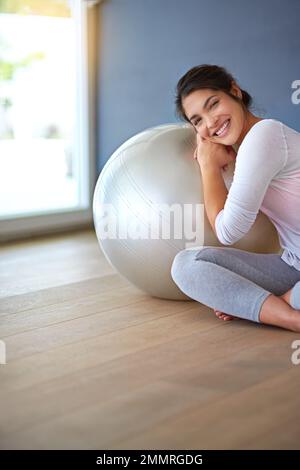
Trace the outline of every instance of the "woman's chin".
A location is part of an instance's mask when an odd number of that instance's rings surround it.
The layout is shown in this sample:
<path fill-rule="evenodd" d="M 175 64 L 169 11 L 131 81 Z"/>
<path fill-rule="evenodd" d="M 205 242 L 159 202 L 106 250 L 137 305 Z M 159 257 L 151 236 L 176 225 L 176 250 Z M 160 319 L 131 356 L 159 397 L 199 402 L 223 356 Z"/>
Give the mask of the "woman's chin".
<path fill-rule="evenodd" d="M 231 135 L 228 135 L 228 138 L 225 137 L 223 140 L 225 145 L 229 145 L 233 146 L 234 145 L 238 145 L 237 143 L 238 139 L 239 138 Z"/>

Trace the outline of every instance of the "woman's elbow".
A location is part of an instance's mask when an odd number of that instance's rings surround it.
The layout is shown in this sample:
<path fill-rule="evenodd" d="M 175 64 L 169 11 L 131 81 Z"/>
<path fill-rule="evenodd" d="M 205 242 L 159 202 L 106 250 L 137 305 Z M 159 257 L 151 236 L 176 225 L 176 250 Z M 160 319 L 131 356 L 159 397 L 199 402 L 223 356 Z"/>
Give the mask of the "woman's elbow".
<path fill-rule="evenodd" d="M 218 240 L 221 244 L 228 246 L 228 245 L 232 245 L 239 241 L 244 235 L 245 234 L 233 234 L 229 232 L 226 233 L 216 230 L 215 233 Z"/>

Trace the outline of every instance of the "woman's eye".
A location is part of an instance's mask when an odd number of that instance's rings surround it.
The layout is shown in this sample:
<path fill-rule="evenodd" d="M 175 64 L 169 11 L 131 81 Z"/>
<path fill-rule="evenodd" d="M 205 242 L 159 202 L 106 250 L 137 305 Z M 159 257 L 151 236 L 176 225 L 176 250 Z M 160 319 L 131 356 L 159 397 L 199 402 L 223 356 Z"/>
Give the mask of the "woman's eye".
<path fill-rule="evenodd" d="M 200 123 L 201 119 L 199 119 L 195 121 L 194 124 L 195 127 Z M 219 103 L 219 101 L 217 101 L 213 103 L 212 104 L 210 107 L 210 109 L 215 105 Z"/>

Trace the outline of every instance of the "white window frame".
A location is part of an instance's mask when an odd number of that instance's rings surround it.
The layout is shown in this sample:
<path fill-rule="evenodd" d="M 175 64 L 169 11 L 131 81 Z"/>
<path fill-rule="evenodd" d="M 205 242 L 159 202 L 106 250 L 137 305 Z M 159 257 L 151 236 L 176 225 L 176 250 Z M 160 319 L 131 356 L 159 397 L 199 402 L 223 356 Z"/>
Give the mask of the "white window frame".
<path fill-rule="evenodd" d="M 78 108 L 77 117 L 77 127 L 79 132 L 76 138 L 75 148 L 80 152 L 80 159 L 76 155 L 75 160 L 79 165 L 80 184 L 79 191 L 80 208 L 67 208 L 50 210 L 45 213 L 35 213 L 32 215 L 13 215 L 0 218 L 0 242 L 14 239 L 27 238 L 33 235 L 60 232 L 82 227 L 93 227 L 92 201 L 94 188 L 96 181 L 96 161 L 94 136 L 91 131 L 92 127 L 90 124 L 95 114 L 95 90 L 89 87 L 90 81 L 94 86 L 93 80 L 89 80 L 91 72 L 88 67 L 88 53 L 87 24 L 88 13 L 87 12 L 87 7 L 98 2 L 91 2 L 83 0 L 73 0 L 72 5 L 73 15 L 80 20 L 76 22 L 76 45 L 78 52 L 77 68 L 78 74 L 77 104 Z"/>

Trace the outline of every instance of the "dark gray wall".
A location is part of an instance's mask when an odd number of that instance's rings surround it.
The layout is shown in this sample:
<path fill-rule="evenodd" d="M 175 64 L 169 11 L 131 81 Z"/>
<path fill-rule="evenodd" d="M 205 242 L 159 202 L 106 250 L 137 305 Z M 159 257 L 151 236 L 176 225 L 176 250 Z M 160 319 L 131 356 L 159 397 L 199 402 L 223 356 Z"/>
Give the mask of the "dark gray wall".
<path fill-rule="evenodd" d="M 223 65 L 234 75 L 240 86 L 252 93 L 257 109 L 256 114 L 266 118 L 273 117 L 300 131 L 300 104 L 296 105 L 291 102 L 291 83 L 295 80 L 300 80 L 300 0 L 104 0 L 100 7 L 98 94 L 98 172 L 115 149 L 130 137 L 147 128 L 166 123 L 177 122 L 174 111 L 175 86 L 179 78 L 191 67 L 203 63 Z"/>

